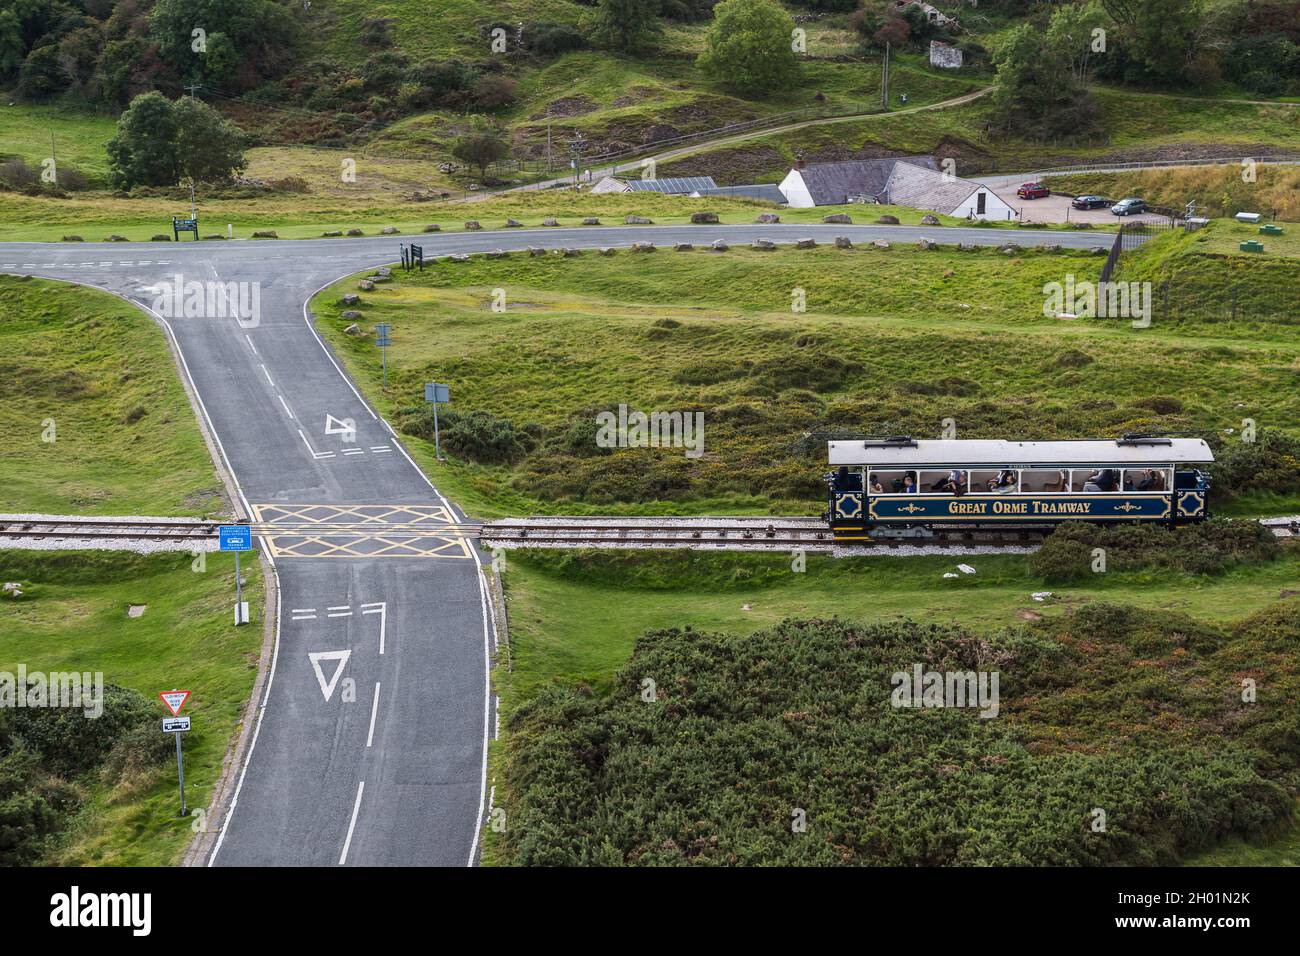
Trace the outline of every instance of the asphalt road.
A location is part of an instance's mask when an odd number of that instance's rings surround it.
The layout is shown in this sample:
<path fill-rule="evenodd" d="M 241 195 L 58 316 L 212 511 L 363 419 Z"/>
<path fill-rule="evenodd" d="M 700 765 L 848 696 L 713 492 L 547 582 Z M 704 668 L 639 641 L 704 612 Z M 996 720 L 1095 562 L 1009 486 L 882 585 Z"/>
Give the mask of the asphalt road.
<path fill-rule="evenodd" d="M 280 603 L 275 656 L 253 743 L 231 803 L 213 824 L 221 828 L 208 862 L 220 865 L 464 865 L 474 863 L 487 810 L 486 747 L 496 721 L 487 678 L 496 637 L 477 550 L 433 532 L 423 557 L 375 556 L 374 544 L 305 557 L 278 538 L 262 539 L 277 569 Z M 304 304 L 317 289 L 345 275 L 397 260 L 403 236 L 338 240 L 159 243 L 0 244 L 0 272 L 70 280 L 118 293 L 152 312 L 168 329 L 246 510 L 268 521 L 336 521 L 429 520 L 432 525 L 462 518 L 404 453 L 392 430 L 364 402 L 311 326 Z M 561 228 L 430 234 L 419 237 L 427 257 L 500 248 L 626 246 L 635 241 L 743 244 L 760 237 L 786 243 L 804 237 L 914 242 L 922 235 L 948 242 L 1086 247 L 1109 243 L 1109 237 L 1065 232 L 888 226 L 744 225 Z M 257 322 L 213 315 L 158 315 L 156 283 L 173 283 L 179 281 L 252 283 L 259 293 Z"/>

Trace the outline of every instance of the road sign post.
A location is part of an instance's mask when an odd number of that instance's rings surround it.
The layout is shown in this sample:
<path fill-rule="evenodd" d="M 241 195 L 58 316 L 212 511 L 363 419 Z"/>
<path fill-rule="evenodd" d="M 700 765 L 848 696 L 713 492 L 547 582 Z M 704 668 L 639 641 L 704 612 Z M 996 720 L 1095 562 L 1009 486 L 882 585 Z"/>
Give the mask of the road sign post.
<path fill-rule="evenodd" d="M 175 737 L 178 774 L 178 784 L 180 800 L 180 817 L 188 816 L 184 787 L 183 772 L 183 754 L 181 736 L 191 729 L 191 718 L 177 716 L 191 694 L 190 690 L 173 690 L 166 692 L 160 692 L 159 696 L 173 715 L 169 718 L 163 718 L 161 730 L 165 733 L 172 733 Z"/>
<path fill-rule="evenodd" d="M 239 562 L 239 552 L 252 550 L 251 527 L 247 525 L 219 525 L 219 550 L 223 552 L 231 551 L 235 552 L 235 560 L 237 599 L 235 610 L 235 622 L 237 626 L 248 623 L 248 608 L 246 602 L 242 602 L 242 586 Z"/>
<path fill-rule="evenodd" d="M 434 383 L 427 383 L 425 387 L 425 401 L 431 404 L 433 408 L 435 431 L 435 455 L 437 460 L 443 461 L 440 451 L 438 417 L 438 404 L 449 402 L 449 385 Z"/>
<path fill-rule="evenodd" d="M 387 347 L 391 344 L 389 337 L 390 326 L 386 323 L 379 323 L 375 325 L 376 335 L 376 345 L 381 348 L 383 367 L 383 387 L 387 389 L 387 374 L 386 351 Z"/>

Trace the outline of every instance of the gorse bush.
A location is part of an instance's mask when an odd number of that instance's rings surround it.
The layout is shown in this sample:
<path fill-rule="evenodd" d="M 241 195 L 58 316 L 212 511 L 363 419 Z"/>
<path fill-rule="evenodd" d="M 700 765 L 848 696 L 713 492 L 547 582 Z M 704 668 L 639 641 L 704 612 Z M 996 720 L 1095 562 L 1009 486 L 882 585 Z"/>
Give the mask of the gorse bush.
<path fill-rule="evenodd" d="M 1079 523 L 1062 525 L 1047 536 L 1042 547 L 1028 558 L 1031 570 L 1049 584 L 1075 583 L 1095 578 L 1093 549 L 1104 550 L 1106 571 L 1123 571 L 1163 568 L 1194 574 L 1217 574 L 1239 563 L 1274 560 L 1279 551 L 1278 539 L 1256 521 L 1242 520 L 1213 520 L 1208 522 L 1174 528 L 1137 524 L 1108 526 Z"/>
<path fill-rule="evenodd" d="M 92 775 L 102 775 L 112 782 L 156 768 L 166 762 L 173 742 L 157 732 L 157 705 L 136 691 L 108 684 L 104 689 L 103 713 L 95 719 L 87 719 L 84 707 L 0 708 L 0 865 L 30 865 L 39 862 L 80 802 L 78 781 Z"/>
<path fill-rule="evenodd" d="M 865 626 L 826 620 L 790 621 L 743 637 L 672 628 L 644 634 L 607 697 L 582 689 L 550 688 L 513 716 L 502 800 L 513 824 L 499 839 L 507 862 L 524 865 L 1143 865 L 1172 863 L 1230 834 L 1258 835 L 1286 820 L 1294 800 L 1300 756 L 1300 708 L 1246 704 L 1234 692 L 1245 660 L 1253 676 L 1269 681 L 1278 702 L 1292 700 L 1300 685 L 1286 652 L 1300 637 L 1300 606 L 1291 600 L 1228 630 L 1166 613 L 1104 607 L 992 635 L 904 621 Z M 933 671 L 996 671 L 1000 676 L 998 717 L 983 720 L 976 709 L 893 707 L 891 675 L 918 663 Z M 1106 810 L 1106 832 L 1092 831 L 1093 807 Z M 642 699 L 646 678 L 655 681 L 655 700 Z"/>
<path fill-rule="evenodd" d="M 477 462 L 487 464 L 503 464 L 513 462 L 526 452 L 532 439 L 508 420 L 483 410 L 461 412 L 448 408 L 438 412 L 439 441 L 450 451 Z M 398 421 L 402 430 L 430 441 L 434 441 L 434 417 L 431 409 L 426 407 L 408 412 Z"/>

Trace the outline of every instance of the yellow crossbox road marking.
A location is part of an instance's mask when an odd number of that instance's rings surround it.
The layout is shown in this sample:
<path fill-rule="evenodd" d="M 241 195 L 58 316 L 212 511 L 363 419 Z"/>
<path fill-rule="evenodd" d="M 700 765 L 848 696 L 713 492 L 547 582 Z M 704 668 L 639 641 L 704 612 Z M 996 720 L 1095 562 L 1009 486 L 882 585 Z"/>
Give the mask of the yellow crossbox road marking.
<path fill-rule="evenodd" d="M 471 545 L 465 530 L 443 506 L 370 504 L 354 505 L 272 503 L 253 504 L 254 532 L 262 537 L 273 557 L 328 558 L 435 558 L 472 559 Z"/>

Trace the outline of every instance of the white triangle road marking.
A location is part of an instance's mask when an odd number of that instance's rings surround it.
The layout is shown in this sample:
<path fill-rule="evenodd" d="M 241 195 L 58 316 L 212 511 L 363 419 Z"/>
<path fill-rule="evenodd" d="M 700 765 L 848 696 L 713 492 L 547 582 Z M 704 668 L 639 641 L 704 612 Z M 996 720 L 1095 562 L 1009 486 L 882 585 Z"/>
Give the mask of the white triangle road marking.
<path fill-rule="evenodd" d="M 328 702 L 353 651 L 349 650 L 330 651 L 310 653 L 308 655 L 325 701 Z M 327 682 L 320 664 L 321 660 L 330 660 L 339 662 L 331 678 Z"/>

